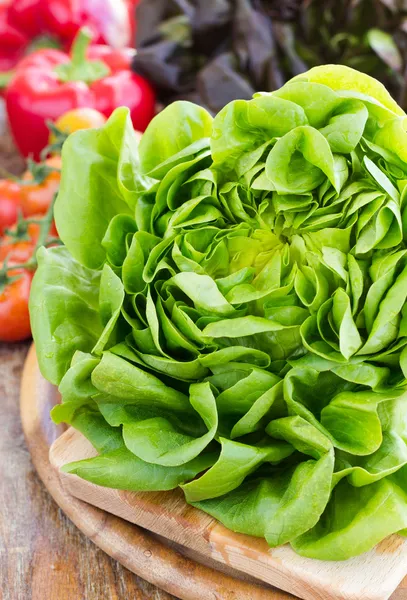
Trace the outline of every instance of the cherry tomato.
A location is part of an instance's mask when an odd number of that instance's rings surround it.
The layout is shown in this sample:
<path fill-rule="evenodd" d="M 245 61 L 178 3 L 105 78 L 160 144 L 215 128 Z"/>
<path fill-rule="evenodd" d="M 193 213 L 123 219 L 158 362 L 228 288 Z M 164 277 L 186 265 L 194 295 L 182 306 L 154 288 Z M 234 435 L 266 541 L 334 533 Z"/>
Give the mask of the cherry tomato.
<path fill-rule="evenodd" d="M 95 109 L 85 107 L 69 110 L 56 120 L 55 125 L 58 129 L 66 133 L 71 133 L 75 131 L 83 129 L 96 128 L 103 126 L 107 119 L 104 115 Z M 50 143 L 53 141 L 51 134 Z"/>
<path fill-rule="evenodd" d="M 17 219 L 19 206 L 21 201 L 21 195 L 20 186 L 14 182 L 3 178 L 0 182 L 0 235 L 2 235 L 6 229 L 15 223 Z"/>
<path fill-rule="evenodd" d="M 38 214 L 45 214 L 56 192 L 58 191 L 60 182 L 60 171 L 51 171 L 41 183 L 36 182 L 25 184 L 21 186 L 21 205 L 24 217 L 29 217 Z M 53 156 L 45 161 L 46 165 L 57 169 L 61 168 L 61 156 Z M 30 182 L 33 178 L 31 173 L 28 170 L 23 176 L 24 181 Z"/>
<path fill-rule="evenodd" d="M 31 331 L 28 305 L 31 283 L 33 275 L 31 272 L 23 270 L 10 270 L 7 274 L 11 277 L 19 274 L 19 278 L 5 285 L 4 289 L 0 293 L 0 342 L 15 342 L 24 340 L 31 337 Z"/>

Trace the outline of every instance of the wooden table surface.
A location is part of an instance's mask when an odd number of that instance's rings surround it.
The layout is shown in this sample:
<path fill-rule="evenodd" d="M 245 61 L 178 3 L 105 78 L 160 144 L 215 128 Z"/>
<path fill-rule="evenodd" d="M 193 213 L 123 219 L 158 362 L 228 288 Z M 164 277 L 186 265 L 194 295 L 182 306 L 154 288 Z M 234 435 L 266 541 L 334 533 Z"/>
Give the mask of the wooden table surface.
<path fill-rule="evenodd" d="M 0 344 L 0 600 L 170 600 L 175 598 L 156 588 L 133 574 L 109 557 L 76 529 L 64 515 L 51 498 L 38 478 L 32 465 L 22 432 L 19 413 L 19 385 L 23 363 L 29 344 L 10 345 Z"/>

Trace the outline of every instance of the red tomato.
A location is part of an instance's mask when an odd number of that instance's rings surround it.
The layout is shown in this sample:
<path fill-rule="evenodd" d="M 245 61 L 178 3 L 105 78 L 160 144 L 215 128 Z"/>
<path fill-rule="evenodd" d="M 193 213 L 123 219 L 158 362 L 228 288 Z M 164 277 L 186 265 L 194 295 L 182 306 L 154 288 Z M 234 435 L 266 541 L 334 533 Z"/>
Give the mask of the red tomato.
<path fill-rule="evenodd" d="M 21 203 L 23 215 L 27 217 L 46 213 L 55 193 L 58 191 L 60 182 L 60 172 L 53 171 L 40 183 L 34 181 L 32 184 L 27 183 L 21 186 Z M 61 167 L 61 160 L 60 156 L 53 156 L 45 161 L 46 165 L 60 169 Z M 23 180 L 28 182 L 33 179 L 31 173 L 27 171 L 23 176 Z"/>
<path fill-rule="evenodd" d="M 21 190 L 19 185 L 12 181 L 3 178 L 0 182 L 0 235 L 2 235 L 6 229 L 16 222 L 18 214 L 18 210 L 21 200 Z"/>
<path fill-rule="evenodd" d="M 0 342 L 15 342 L 24 340 L 31 337 L 31 331 L 28 305 L 31 283 L 33 275 L 31 272 L 20 270 L 9 270 L 8 276 L 21 275 L 18 279 L 10 283 L 6 284 L 5 288 L 0 292 Z"/>

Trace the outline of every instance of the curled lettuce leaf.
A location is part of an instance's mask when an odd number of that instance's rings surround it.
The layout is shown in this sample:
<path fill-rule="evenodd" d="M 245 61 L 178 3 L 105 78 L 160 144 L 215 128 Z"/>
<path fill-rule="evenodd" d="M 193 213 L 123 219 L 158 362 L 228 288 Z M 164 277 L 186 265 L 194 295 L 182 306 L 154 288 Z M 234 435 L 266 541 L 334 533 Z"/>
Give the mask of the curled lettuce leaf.
<path fill-rule="evenodd" d="M 31 297 L 32 324 L 41 370 L 60 390 L 63 402 L 53 409 L 53 419 L 77 427 L 94 445 L 99 456 L 65 466 L 65 470 L 100 485 L 141 491 L 182 488 L 187 501 L 214 516 L 232 530 L 265 538 L 271 547 L 288 542 L 302 556 L 341 561 L 368 550 L 387 535 L 407 529 L 407 152 L 405 115 L 380 83 L 347 67 L 326 64 L 299 76 L 274 93 L 258 93 L 251 101 L 234 100 L 213 118 L 194 103 L 177 102 L 158 114 L 137 146 L 126 109 L 118 109 L 102 129 L 75 133 L 64 146 L 62 183 L 56 206 L 56 222 L 66 248 L 41 249 Z"/>

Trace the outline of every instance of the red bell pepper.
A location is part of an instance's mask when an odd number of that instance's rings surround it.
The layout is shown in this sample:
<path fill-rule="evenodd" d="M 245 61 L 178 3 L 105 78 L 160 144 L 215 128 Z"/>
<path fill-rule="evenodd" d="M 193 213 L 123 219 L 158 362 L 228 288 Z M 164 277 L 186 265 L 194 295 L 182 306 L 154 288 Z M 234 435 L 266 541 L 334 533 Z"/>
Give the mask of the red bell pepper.
<path fill-rule="evenodd" d="M 8 9 L 8 17 L 11 24 L 22 32 L 27 36 L 28 44 L 35 38 L 45 34 L 42 16 L 42 0 L 12 0 Z"/>
<path fill-rule="evenodd" d="M 41 11 L 46 30 L 65 42 L 71 44 L 81 27 L 86 26 L 92 33 L 92 40 L 96 43 L 109 45 L 116 48 L 127 46 L 131 43 L 131 30 L 126 0 L 41 0 Z"/>
<path fill-rule="evenodd" d="M 8 71 L 12 69 L 24 54 L 28 54 L 32 49 L 45 46 L 59 47 L 68 51 L 74 39 L 81 27 L 87 26 L 92 33 L 92 39 L 94 43 L 107 44 L 116 48 L 127 47 L 132 41 L 132 26 L 128 6 L 128 0 L 7 0 L 5 4 L 0 0 L 0 72 Z"/>
<path fill-rule="evenodd" d="M 0 72 L 8 72 L 18 61 L 21 57 L 25 49 L 29 42 L 27 35 L 10 22 L 9 13 L 9 7 L 6 5 L 0 5 Z"/>
<path fill-rule="evenodd" d="M 6 91 L 6 104 L 9 121 L 14 138 L 19 149 L 24 156 L 32 155 L 36 159 L 47 144 L 49 132 L 46 124 L 47 120 L 55 121 L 60 115 L 73 108 L 82 107 L 94 108 L 108 117 L 117 106 L 129 106 L 135 130 L 144 131 L 154 114 L 155 102 L 155 95 L 150 85 L 145 79 L 131 71 L 130 64 L 135 51 L 128 48 L 120 50 L 101 45 L 88 46 L 91 34 L 81 29 L 72 47 L 71 56 L 59 50 L 48 49 L 40 50 L 22 59 Z"/>

